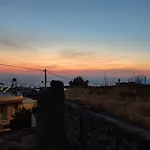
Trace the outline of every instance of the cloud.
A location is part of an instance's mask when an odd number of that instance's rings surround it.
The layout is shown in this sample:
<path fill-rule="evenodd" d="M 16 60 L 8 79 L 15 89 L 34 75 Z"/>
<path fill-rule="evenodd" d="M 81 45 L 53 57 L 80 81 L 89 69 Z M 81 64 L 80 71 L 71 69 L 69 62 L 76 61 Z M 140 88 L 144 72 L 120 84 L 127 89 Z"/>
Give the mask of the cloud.
<path fill-rule="evenodd" d="M 16 52 L 21 51 L 19 52 L 24 51 L 33 51 L 31 52 L 35 51 L 33 52 L 38 51 L 36 49 L 30 46 L 29 47 L 27 43 L 23 43 L 20 41 L 16 41 L 18 40 L 14 41 L 9 39 L 0 39 L 0 47 L 3 47 L 4 49 L 4 51 L 18 51 Z"/>
<path fill-rule="evenodd" d="M 0 44 L 6 46 L 7 46 L 18 49 L 21 48 L 25 48 L 21 46 L 22 45 L 17 44 L 12 41 L 3 39 L 0 39 Z"/>
<path fill-rule="evenodd" d="M 21 65 L 21 64 L 25 63 L 30 63 L 37 60 L 39 56 L 39 48 L 34 45 L 34 41 L 32 40 L 32 36 L 26 35 L 19 33 L 16 32 L 15 34 L 14 32 L 7 30 L 9 31 L 0 31 L 0 61 L 4 62 L 4 63 L 8 62 L 13 64 L 17 64 L 17 63 Z"/>
<path fill-rule="evenodd" d="M 23 36 L 20 34 L 17 35 L 17 33 L 15 34 L 16 33 L 6 32 L 0 32 L 0 45 L 1 51 L 8 52 L 28 52 L 32 53 L 31 52 L 35 53 L 39 50 L 33 46 L 34 40 L 32 40 L 32 36 L 31 38 L 28 34 L 28 36 Z"/>
<path fill-rule="evenodd" d="M 74 59 L 81 58 L 85 57 L 83 58 L 87 57 L 91 57 L 96 53 L 94 52 L 82 51 L 78 51 L 71 49 L 73 50 L 69 49 L 71 50 L 67 49 L 63 49 L 63 50 L 58 51 L 60 57 L 67 58 L 67 59 L 71 59 L 75 58 Z"/>

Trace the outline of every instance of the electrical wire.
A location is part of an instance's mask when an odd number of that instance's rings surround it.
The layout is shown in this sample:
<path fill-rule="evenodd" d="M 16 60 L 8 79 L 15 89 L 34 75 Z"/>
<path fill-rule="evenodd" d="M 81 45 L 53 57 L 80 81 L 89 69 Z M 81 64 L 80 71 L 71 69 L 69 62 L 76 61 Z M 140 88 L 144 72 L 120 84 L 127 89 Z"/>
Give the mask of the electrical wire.
<path fill-rule="evenodd" d="M 0 66 L 10 67 L 22 69 L 36 71 L 42 71 L 42 72 L 45 70 L 31 68 L 24 67 L 20 66 L 22 67 L 13 65 L 5 64 L 1 63 Z M 59 75 L 55 73 L 48 71 L 47 72 L 47 73 L 61 78 L 69 79 L 70 81 L 71 78 Z"/>
<path fill-rule="evenodd" d="M 44 70 L 31 68 L 19 66 L 12 65 L 8 64 L 0 63 L 0 66 L 10 67 L 22 69 L 28 70 L 37 71 L 44 72 Z M 48 71 L 45 73 L 50 74 L 57 77 L 69 80 L 72 80 L 73 78 L 68 77 L 57 74 L 49 71 Z M 89 83 L 96 85 L 95 84 L 95 83 L 89 80 L 88 79 Z M 35 77 L 32 79 L 37 78 L 37 76 Z M 25 85 L 24 82 L 23 84 Z M 27 84 L 26 83 L 26 85 L 27 85 Z M 29 84 L 28 83 L 28 85 L 29 85 Z"/>
<path fill-rule="evenodd" d="M 61 78 L 72 80 L 72 78 L 71 78 L 64 76 L 56 74 L 52 72 L 47 71 L 47 73 Z"/>
<path fill-rule="evenodd" d="M 36 71 L 44 71 L 40 69 L 35 69 L 31 68 L 23 67 L 12 65 L 6 64 L 2 64 L 1 62 L 0 66 L 10 67 L 22 69 Z"/>

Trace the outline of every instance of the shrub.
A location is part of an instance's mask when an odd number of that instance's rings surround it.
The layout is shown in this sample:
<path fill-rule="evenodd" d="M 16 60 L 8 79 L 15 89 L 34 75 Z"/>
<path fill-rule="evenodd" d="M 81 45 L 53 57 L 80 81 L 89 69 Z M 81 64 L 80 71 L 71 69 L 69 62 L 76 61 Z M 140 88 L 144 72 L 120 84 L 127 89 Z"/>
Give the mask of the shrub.
<path fill-rule="evenodd" d="M 84 87 L 88 87 L 88 85 L 89 81 L 87 80 L 85 80 L 81 77 L 79 76 L 75 78 L 71 81 L 69 83 L 70 86 L 75 86 Z"/>
<path fill-rule="evenodd" d="M 13 116 L 13 118 L 10 122 L 10 128 L 13 130 L 20 130 L 24 128 L 30 128 L 31 126 L 31 110 L 29 110 L 31 109 L 27 110 L 24 108 L 18 112 L 16 112 Z"/>

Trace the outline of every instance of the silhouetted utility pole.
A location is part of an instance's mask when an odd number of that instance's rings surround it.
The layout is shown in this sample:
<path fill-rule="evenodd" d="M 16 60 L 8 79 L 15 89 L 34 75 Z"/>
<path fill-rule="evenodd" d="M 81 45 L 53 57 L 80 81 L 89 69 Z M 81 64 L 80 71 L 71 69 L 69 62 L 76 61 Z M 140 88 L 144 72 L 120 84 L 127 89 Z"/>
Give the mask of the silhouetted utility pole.
<path fill-rule="evenodd" d="M 45 76 L 45 89 L 47 86 L 47 73 L 46 69 L 44 70 Z"/>

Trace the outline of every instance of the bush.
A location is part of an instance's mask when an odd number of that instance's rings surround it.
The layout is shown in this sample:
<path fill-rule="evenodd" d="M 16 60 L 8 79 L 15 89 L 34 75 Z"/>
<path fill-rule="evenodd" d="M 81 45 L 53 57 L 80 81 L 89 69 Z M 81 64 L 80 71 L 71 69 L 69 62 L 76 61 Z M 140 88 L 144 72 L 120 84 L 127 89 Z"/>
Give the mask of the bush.
<path fill-rule="evenodd" d="M 81 77 L 79 76 L 75 78 L 71 81 L 69 83 L 70 86 L 75 86 L 84 87 L 88 87 L 88 85 L 89 81 L 87 80 L 85 80 Z"/>
<path fill-rule="evenodd" d="M 31 110 L 29 110 L 31 109 L 27 110 L 24 108 L 18 112 L 16 112 L 13 116 L 13 120 L 10 121 L 10 128 L 13 130 L 20 130 L 24 128 L 30 128 L 31 126 Z"/>

